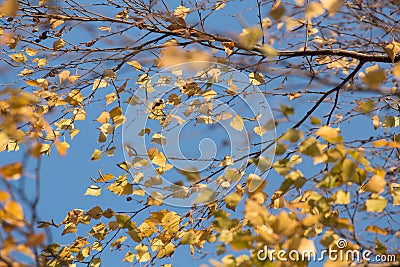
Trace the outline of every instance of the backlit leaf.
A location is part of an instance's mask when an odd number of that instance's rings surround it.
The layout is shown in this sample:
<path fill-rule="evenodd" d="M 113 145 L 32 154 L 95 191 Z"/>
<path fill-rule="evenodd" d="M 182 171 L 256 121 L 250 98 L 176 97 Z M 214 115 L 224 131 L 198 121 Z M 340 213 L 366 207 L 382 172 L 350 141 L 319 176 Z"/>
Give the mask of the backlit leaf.
<path fill-rule="evenodd" d="M 234 117 L 229 125 L 237 131 L 242 131 L 244 127 L 244 123 L 242 118 L 239 114 Z"/>
<path fill-rule="evenodd" d="M 393 41 L 384 48 L 385 52 L 388 54 L 392 61 L 393 63 L 395 59 L 397 54 L 400 52 L 400 43 L 393 40 Z"/>
<path fill-rule="evenodd" d="M 28 59 L 27 58 L 24 54 L 20 53 L 15 53 L 17 54 L 12 54 L 8 56 L 15 62 L 20 63 L 26 63 L 24 62 Z"/>
<path fill-rule="evenodd" d="M 0 175 L 5 179 L 16 180 L 20 178 L 22 174 L 23 168 L 23 166 L 21 162 L 15 162 L 17 163 L 13 163 L 6 165 L 0 167 Z"/>
<path fill-rule="evenodd" d="M 84 195 L 96 196 L 100 196 L 101 194 L 101 188 L 95 185 L 91 185 L 86 191 Z"/>

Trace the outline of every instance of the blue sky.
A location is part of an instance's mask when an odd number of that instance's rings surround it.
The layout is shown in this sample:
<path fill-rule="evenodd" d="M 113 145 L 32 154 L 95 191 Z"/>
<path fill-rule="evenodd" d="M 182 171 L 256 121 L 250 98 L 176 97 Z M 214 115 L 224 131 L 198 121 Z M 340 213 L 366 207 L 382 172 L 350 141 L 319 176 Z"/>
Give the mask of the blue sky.
<path fill-rule="evenodd" d="M 127 201 L 125 197 L 118 197 L 104 189 L 100 197 L 83 196 L 86 190 L 92 183 L 90 177 L 97 178 L 99 169 L 104 173 L 120 174 L 124 172 L 115 165 L 125 160 L 121 147 L 123 143 L 119 134 L 115 142 L 117 149 L 114 157 L 103 156 L 101 160 L 94 162 L 90 160 L 93 150 L 99 147 L 97 140 L 99 123 L 94 120 L 105 109 L 103 101 L 93 102 L 87 110 L 87 119 L 83 122 L 77 122 L 76 127 L 81 131 L 73 140 L 66 156 L 60 158 L 55 151 L 50 152 L 50 156 L 44 156 L 42 166 L 41 197 L 38 208 L 40 218 L 45 221 L 53 220 L 57 223 L 62 221 L 69 210 L 76 209 L 87 210 L 99 204 L 103 209 L 111 208 L 115 211 L 131 211 L 140 208 L 142 204 L 135 201 Z M 208 19 L 209 31 L 226 32 L 233 35 L 241 32 L 243 26 L 238 17 L 231 14 L 241 14 L 242 19 L 250 26 L 255 25 L 255 9 L 248 9 L 251 5 L 246 1 L 235 1 L 235 5 L 228 2 L 226 8 L 216 12 Z M 278 111 L 281 104 L 292 105 L 295 109 L 295 115 L 291 117 L 289 122 L 280 124 L 277 129 L 278 136 L 306 113 L 311 103 L 317 99 L 320 95 L 309 95 L 293 101 L 280 97 L 266 96 L 276 120 L 283 117 Z M 371 135 L 373 128 L 370 118 L 366 116 L 361 116 L 350 121 L 339 125 L 343 134 L 348 140 L 365 138 Z M 166 263 L 170 262 L 175 266 L 186 266 L 190 264 L 200 265 L 202 263 L 208 263 L 209 258 L 217 258 L 214 246 L 206 246 L 205 251 L 210 254 L 202 260 L 190 255 L 188 248 L 180 248 L 172 258 L 162 261 Z M 195 131 L 199 135 L 195 138 L 189 136 L 187 140 L 180 140 L 186 154 L 190 156 L 197 156 L 198 152 L 197 147 L 199 140 L 203 138 L 212 138 L 217 145 L 226 137 L 220 135 L 210 136 L 206 126 L 198 126 Z M 126 251 L 112 251 L 106 250 L 102 255 L 103 266 L 113 266 L 122 258 Z M 272 170 L 267 178 L 268 182 L 267 191 L 277 188 L 284 179 Z M 1 153 L 0 158 L 1 165 L 21 159 L 23 153 L 19 152 Z M 61 230 L 53 230 L 53 241 L 61 243 L 69 243 L 75 235 L 60 237 Z M 127 66 L 118 73 L 120 79 L 127 76 L 137 77 L 140 73 Z M 351 102 L 362 96 L 376 96 L 376 94 L 364 93 L 357 93 L 353 95 L 347 92 L 345 97 L 340 100 Z M 64 38 L 77 43 L 88 38 L 84 35 L 80 36 L 78 32 L 72 32 Z M 315 116 L 321 117 L 330 111 L 331 103 L 324 104 L 315 112 Z M 302 170 L 305 176 L 312 174 L 315 168 L 309 161 L 304 161 Z M 279 81 L 265 85 L 260 86 L 260 90 L 271 91 L 280 85 Z M 27 191 L 34 195 L 34 180 L 25 177 Z M 170 208 L 180 214 L 186 213 L 189 209 L 169 206 L 164 208 Z M 300 77 L 292 80 L 291 89 L 296 89 L 296 83 L 305 82 Z M 111 87 L 100 88 L 102 96 L 114 91 Z M 319 88 L 310 88 L 314 90 L 322 91 L 331 87 L 318 83 Z M 243 211 L 242 204 L 232 216 L 240 216 Z M 180 1 L 172 1 L 168 3 L 172 9 L 178 5 Z M 149 215 L 145 212 L 136 218 L 139 222 Z M 195 20 L 194 15 L 190 15 L 186 21 Z M 11 75 L 3 79 L 12 81 L 13 77 Z M 224 150 L 219 150 L 220 156 L 226 154 Z M 120 135 L 122 126 L 117 131 Z M 279 44 L 274 48 L 280 49 Z M 133 82 L 128 85 L 134 87 Z M 107 13 L 112 11 L 101 10 Z M 103 69 L 111 66 L 102 66 Z M 339 78 L 344 76 L 338 73 Z M 311 266 L 321 265 L 317 263 Z M 369 223 L 365 221 L 364 226 Z M 140 57 L 135 60 L 140 61 Z"/>

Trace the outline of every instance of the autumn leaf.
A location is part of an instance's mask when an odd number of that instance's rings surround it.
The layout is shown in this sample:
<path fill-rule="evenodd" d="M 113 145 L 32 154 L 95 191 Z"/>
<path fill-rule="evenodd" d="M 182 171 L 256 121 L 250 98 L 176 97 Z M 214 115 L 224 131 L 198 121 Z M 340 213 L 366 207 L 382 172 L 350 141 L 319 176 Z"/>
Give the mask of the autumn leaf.
<path fill-rule="evenodd" d="M 384 48 L 385 52 L 388 54 L 392 61 L 393 63 L 395 60 L 396 56 L 400 51 L 400 43 L 393 40 L 393 41 Z"/>
<path fill-rule="evenodd" d="M 95 149 L 91 157 L 92 162 L 93 161 L 96 161 L 100 159 L 102 154 L 102 152 L 100 150 L 96 149 Z"/>
<path fill-rule="evenodd" d="M 95 185 L 91 185 L 86 191 L 84 195 L 96 196 L 100 196 L 101 194 L 101 188 Z"/>
<path fill-rule="evenodd" d="M 333 143 L 342 142 L 343 138 L 340 135 L 340 130 L 336 128 L 332 128 L 329 126 L 322 126 L 321 128 L 317 130 L 316 135 L 321 137 L 327 141 L 331 143 Z"/>
<path fill-rule="evenodd" d="M 59 39 L 53 43 L 53 50 L 56 51 L 60 50 L 61 49 L 65 46 L 65 41 L 63 39 Z"/>
<path fill-rule="evenodd" d="M 229 125 L 237 131 L 242 131 L 244 127 L 244 123 L 242 118 L 239 114 L 234 117 Z"/>
<path fill-rule="evenodd" d="M 133 67 L 138 70 L 141 70 L 142 69 L 142 65 L 138 62 L 136 61 L 131 61 L 127 62 L 127 64 Z"/>
<path fill-rule="evenodd" d="M 15 62 L 20 63 L 26 63 L 24 62 L 28 60 L 28 59 L 24 54 L 20 53 L 15 53 L 17 54 L 12 54 L 8 56 Z"/>
<path fill-rule="evenodd" d="M 16 0 L 4 0 L 0 7 L 0 14 L 3 15 L 12 17 L 17 15 L 18 5 L 19 7 L 18 1 Z"/>
<path fill-rule="evenodd" d="M 13 163 L 6 165 L 0 167 L 0 174 L 3 178 L 11 180 L 16 180 L 22 177 L 23 166 L 21 162 L 15 162 L 17 163 Z"/>

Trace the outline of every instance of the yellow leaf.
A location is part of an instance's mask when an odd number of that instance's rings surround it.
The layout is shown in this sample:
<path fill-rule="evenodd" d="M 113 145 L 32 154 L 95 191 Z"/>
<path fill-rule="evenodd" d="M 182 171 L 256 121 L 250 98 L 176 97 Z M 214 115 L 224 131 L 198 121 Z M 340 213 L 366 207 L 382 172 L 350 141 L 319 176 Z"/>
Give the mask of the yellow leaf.
<path fill-rule="evenodd" d="M 316 252 L 316 249 L 313 241 L 306 238 L 301 238 L 300 242 L 298 246 L 297 251 L 303 254 L 304 253 L 310 253 L 311 251 Z"/>
<path fill-rule="evenodd" d="M 349 204 L 350 202 L 350 193 L 342 190 L 338 190 L 334 195 L 335 203 L 338 204 Z"/>
<path fill-rule="evenodd" d="M 127 64 L 139 70 L 143 69 L 142 68 L 142 66 L 139 62 L 135 61 L 130 61 L 128 62 L 127 63 Z"/>
<path fill-rule="evenodd" d="M 133 190 L 132 194 L 141 196 L 145 196 L 145 191 L 142 189 L 137 189 L 139 188 Z"/>
<path fill-rule="evenodd" d="M 384 48 L 385 51 L 389 56 L 392 60 L 393 63 L 395 59 L 397 54 L 399 53 L 400 49 L 400 43 L 393 40 L 393 41 Z"/>
<path fill-rule="evenodd" d="M 174 16 L 184 19 L 186 18 L 187 14 L 191 13 L 190 12 L 190 8 L 187 8 L 183 6 L 178 6 L 174 11 Z"/>
<path fill-rule="evenodd" d="M 90 263 L 89 267 L 100 267 L 101 265 L 101 259 L 99 258 L 93 258 Z"/>
<path fill-rule="evenodd" d="M 5 203 L 3 202 L 7 202 L 10 198 L 10 194 L 8 192 L 4 191 L 0 191 L 0 202 Z"/>
<path fill-rule="evenodd" d="M 388 141 L 384 139 L 380 139 L 380 140 L 375 141 L 372 143 L 373 147 L 379 148 L 377 147 L 383 147 L 388 146 L 389 141 L 388 143 Z"/>
<path fill-rule="evenodd" d="M 11 224 L 18 226 L 20 226 L 24 225 L 23 221 L 24 217 L 22 206 L 17 202 L 13 201 L 8 201 L 4 206 L 4 211 L 6 215 L 5 221 L 6 221 Z"/>
<path fill-rule="evenodd" d="M 366 191 L 379 194 L 383 192 L 386 186 L 386 183 L 385 178 L 379 175 L 373 175 L 368 181 L 367 183 L 360 188 L 361 193 L 362 192 Z"/>
<path fill-rule="evenodd" d="M 325 12 L 323 7 L 320 3 L 316 2 L 312 2 L 306 7 L 305 11 L 305 15 L 307 19 L 309 19 L 320 16 L 321 15 Z"/>
<path fill-rule="evenodd" d="M 91 157 L 91 160 L 96 161 L 100 159 L 102 154 L 102 152 L 100 150 L 96 149 L 95 149 Z"/>
<path fill-rule="evenodd" d="M 73 83 L 78 79 L 81 77 L 78 75 L 73 75 L 68 77 L 68 81 L 71 83 Z"/>
<path fill-rule="evenodd" d="M 111 103 L 117 99 L 117 96 L 115 92 L 113 92 L 111 93 L 106 95 L 106 106 L 107 106 Z"/>
<path fill-rule="evenodd" d="M 38 52 L 38 51 L 32 48 L 26 48 L 25 52 L 26 52 L 27 55 L 32 56 L 36 55 Z"/>
<path fill-rule="evenodd" d="M 50 21 L 50 28 L 53 29 L 63 24 L 65 22 L 62 20 L 51 18 Z"/>
<path fill-rule="evenodd" d="M 264 83 L 265 82 L 265 78 L 264 77 L 261 73 L 257 73 L 251 72 L 249 75 L 249 80 L 251 84 L 256 85 L 256 86 Z"/>
<path fill-rule="evenodd" d="M 156 133 L 152 136 L 151 143 L 156 143 L 161 145 L 165 145 L 166 143 L 166 139 L 162 134 Z"/>
<path fill-rule="evenodd" d="M 383 212 L 386 207 L 388 200 L 382 197 L 378 197 L 380 198 L 372 199 L 372 198 L 365 201 L 365 206 L 367 211 L 370 212 Z"/>
<path fill-rule="evenodd" d="M 84 108 L 75 108 L 73 114 L 74 112 L 74 120 L 78 121 L 82 121 L 86 119 L 86 110 L 85 112 Z"/>
<path fill-rule="evenodd" d="M 222 46 L 223 46 L 225 51 L 228 56 L 232 54 L 233 53 L 234 43 L 235 42 L 222 42 Z"/>
<path fill-rule="evenodd" d="M 365 230 L 369 232 L 385 235 L 389 234 L 387 233 L 389 232 L 385 229 L 379 227 L 375 225 L 369 225 Z"/>
<path fill-rule="evenodd" d="M 379 126 L 381 123 L 381 122 L 378 115 L 374 115 L 373 117 L 372 115 L 372 120 L 374 129 L 376 130 Z"/>
<path fill-rule="evenodd" d="M 258 126 L 253 129 L 256 134 L 260 136 L 261 136 L 265 133 L 267 132 L 267 128 L 263 126 Z"/>
<path fill-rule="evenodd" d="M 299 93 L 293 92 L 288 95 L 289 100 L 291 100 L 301 97 L 301 94 Z"/>
<path fill-rule="evenodd" d="M 344 4 L 344 0 L 321 0 L 321 2 L 325 9 L 328 10 L 329 16 L 331 16 L 335 14 L 343 5 Z"/>
<path fill-rule="evenodd" d="M 332 128 L 328 126 L 322 126 L 320 129 L 319 128 L 315 134 L 316 135 L 322 137 L 322 138 L 331 143 L 342 142 L 343 138 L 340 135 L 340 130 L 336 128 Z"/>
<path fill-rule="evenodd" d="M 74 106 L 79 106 L 82 101 L 83 101 L 83 97 L 79 90 L 75 89 L 74 89 L 72 90 L 71 90 L 67 97 L 66 96 L 65 101 L 69 103 Z"/>
<path fill-rule="evenodd" d="M 56 41 L 53 44 L 53 50 L 56 51 L 60 50 L 61 49 L 65 46 L 65 41 L 62 39 L 60 39 Z"/>
<path fill-rule="evenodd" d="M 59 155 L 62 156 L 66 155 L 67 151 L 70 146 L 67 142 L 56 142 L 56 147 Z"/>
<path fill-rule="evenodd" d="M 110 110 L 110 114 L 113 124 L 114 122 L 115 128 L 116 128 L 123 124 L 124 123 L 126 119 L 124 115 L 122 115 L 122 109 L 121 107 L 117 107 Z"/>
<path fill-rule="evenodd" d="M 367 85 L 373 88 L 379 87 L 386 79 L 386 75 L 384 70 L 379 68 L 377 65 L 375 65 L 366 69 L 366 73 L 363 78 L 362 76 L 362 81 Z"/>
<path fill-rule="evenodd" d="M 198 116 L 197 118 L 196 116 L 196 121 L 197 123 L 206 124 L 212 124 L 213 122 L 212 118 L 209 116 Z"/>
<path fill-rule="evenodd" d="M 217 94 L 214 90 L 210 89 L 212 90 L 208 90 L 202 93 L 202 95 L 204 98 L 209 99 L 214 98 Z"/>
<path fill-rule="evenodd" d="M 64 80 L 68 79 L 68 78 L 70 75 L 70 71 L 66 70 L 64 70 L 57 76 L 59 76 L 60 84 L 62 84 Z"/>
<path fill-rule="evenodd" d="M 148 247 L 146 245 L 140 244 L 136 246 L 135 249 L 137 253 L 136 257 L 139 263 L 140 262 L 144 262 L 149 261 L 151 257 L 149 253 L 148 252 Z"/>
<path fill-rule="evenodd" d="M 71 129 L 69 132 L 69 133 L 71 140 L 81 131 L 78 129 Z"/>
<path fill-rule="evenodd" d="M 24 63 L 27 59 L 27 58 L 24 54 L 20 53 L 16 53 L 16 54 L 9 55 L 10 58 L 15 62 L 20 63 Z"/>
<path fill-rule="evenodd" d="M 25 69 L 23 70 L 17 75 L 22 76 L 31 76 L 34 72 L 34 71 L 29 69 Z"/>
<path fill-rule="evenodd" d="M 39 68 L 40 67 L 46 66 L 47 62 L 47 59 L 45 58 L 36 58 L 31 62 L 36 62 Z"/>
<path fill-rule="evenodd" d="M 16 180 L 20 178 L 22 174 L 23 168 L 22 163 L 20 162 L 15 162 L 17 163 L 13 163 L 0 167 L 0 175 L 5 179 Z"/>
<path fill-rule="evenodd" d="M 111 32 L 111 27 L 104 26 L 100 26 L 97 28 L 101 31 L 106 31 Z"/>
<path fill-rule="evenodd" d="M 134 260 L 135 254 L 130 251 L 129 251 L 125 254 L 125 258 L 124 256 L 123 261 L 129 262 L 133 262 Z"/>
<path fill-rule="evenodd" d="M 263 35 L 263 34 L 259 26 L 255 26 L 251 28 L 246 28 L 242 30 L 242 32 L 239 37 L 239 40 L 242 45 L 247 49 L 251 49 L 254 48 L 255 45 Z"/>
<path fill-rule="evenodd" d="M 277 56 L 279 54 L 272 46 L 265 44 L 263 44 L 262 48 L 261 48 L 264 55 L 265 55 L 272 58 L 273 57 Z"/>
<path fill-rule="evenodd" d="M 108 86 L 108 82 L 104 79 L 96 79 L 93 84 L 92 90 L 95 90 L 99 88 L 104 88 L 104 87 Z"/>
<path fill-rule="evenodd" d="M 234 165 L 234 161 L 233 158 L 232 158 L 228 155 L 227 154 L 224 158 L 223 162 L 222 160 L 221 163 L 220 162 L 219 166 L 227 166 Z"/>
<path fill-rule="evenodd" d="M 179 230 L 180 226 L 180 216 L 176 213 L 172 211 L 170 212 L 168 212 L 162 219 L 162 226 L 168 233 L 173 234 L 177 232 Z"/>
<path fill-rule="evenodd" d="M 1 16 L 1 15 L 10 16 L 16 16 L 18 8 L 18 1 L 16 0 L 5 0 L 2 4 L 0 8 L 0 18 Z"/>
<path fill-rule="evenodd" d="M 161 167 L 164 167 L 166 164 L 166 158 L 162 152 L 159 152 L 157 155 L 156 154 L 152 160 L 152 163 L 157 165 Z"/>
<path fill-rule="evenodd" d="M 396 63 L 393 67 L 392 72 L 392 74 L 398 78 L 400 78 L 400 62 Z"/>
<path fill-rule="evenodd" d="M 244 127 L 244 123 L 242 117 L 240 115 L 236 115 L 232 120 L 230 124 L 229 125 L 233 128 L 238 131 L 242 131 Z"/>
<path fill-rule="evenodd" d="M 100 196 L 101 194 L 101 188 L 95 185 L 90 185 L 92 186 L 89 186 L 84 195 L 96 196 Z"/>
<path fill-rule="evenodd" d="M 98 122 L 103 124 L 108 123 L 108 122 L 111 117 L 109 113 L 110 112 L 104 111 L 103 111 L 96 120 Z"/>
<path fill-rule="evenodd" d="M 102 78 L 104 79 L 108 79 L 106 78 L 112 79 L 116 79 L 117 77 L 115 72 L 111 69 L 106 69 L 103 71 Z"/>
<path fill-rule="evenodd" d="M 45 234 L 43 233 L 37 233 L 35 234 L 31 234 L 28 238 L 26 242 L 26 245 L 30 247 L 36 247 L 42 244 L 44 244 L 43 243 L 45 239 Z"/>

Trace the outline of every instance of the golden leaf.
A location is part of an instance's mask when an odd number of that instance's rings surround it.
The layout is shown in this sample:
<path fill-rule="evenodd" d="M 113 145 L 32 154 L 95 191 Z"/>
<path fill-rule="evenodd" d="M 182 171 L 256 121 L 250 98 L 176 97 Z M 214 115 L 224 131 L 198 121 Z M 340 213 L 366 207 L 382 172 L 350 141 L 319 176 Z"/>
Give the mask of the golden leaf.
<path fill-rule="evenodd" d="M 115 92 L 113 92 L 111 93 L 106 95 L 106 106 L 107 106 L 111 103 L 117 99 L 117 96 Z"/>
<path fill-rule="evenodd" d="M 327 11 L 328 9 L 329 16 L 331 16 L 335 14 L 343 5 L 344 4 L 344 0 L 321 0 L 321 2 L 323 6 Z"/>
<path fill-rule="evenodd" d="M 59 76 L 60 84 L 64 83 L 62 82 L 65 81 L 70 75 L 70 71 L 66 70 L 64 70 L 57 76 Z"/>
<path fill-rule="evenodd" d="M 65 41 L 62 39 L 60 39 L 56 41 L 53 44 L 53 50 L 56 51 L 60 50 L 61 49 L 65 46 Z"/>
<path fill-rule="evenodd" d="M 14 201 L 8 201 L 4 206 L 4 210 L 6 217 L 5 216 L 5 221 L 13 225 L 18 226 L 22 226 L 24 225 L 23 218 L 24 220 L 24 215 L 22 207 L 18 202 Z"/>
<path fill-rule="evenodd" d="M 16 16 L 18 8 L 18 1 L 16 0 L 5 0 L 2 4 L 0 8 L 0 13 L 1 15 L 10 16 Z"/>
<path fill-rule="evenodd" d="M 187 8 L 183 6 L 178 6 L 174 11 L 174 16 L 184 19 L 186 18 L 187 14 L 191 13 L 190 12 L 190 8 Z"/>
<path fill-rule="evenodd" d="M 10 58 L 15 62 L 20 63 L 24 63 L 27 59 L 27 58 L 24 54 L 20 53 L 16 53 L 16 54 L 9 55 Z"/>
<path fill-rule="evenodd" d="M 95 89 L 102 88 L 108 86 L 108 82 L 106 80 L 102 79 L 96 79 L 93 84 L 92 90 L 97 90 Z"/>
<path fill-rule="evenodd" d="M 393 40 L 393 41 L 384 48 L 385 52 L 388 54 L 392 61 L 393 63 L 395 59 L 397 54 L 399 53 L 400 49 L 400 43 Z"/>
<path fill-rule="evenodd" d="M 100 196 L 101 194 L 101 188 L 95 185 L 90 185 L 92 186 L 89 186 L 84 195 L 96 196 Z"/>
<path fill-rule="evenodd" d="M 321 15 L 325 12 L 323 7 L 320 3 L 316 2 L 312 2 L 306 7 L 305 12 L 306 18 L 309 19 L 320 16 Z"/>
<path fill-rule="evenodd" d="M 263 75 L 261 73 L 257 73 L 251 72 L 249 75 L 249 79 L 250 83 L 257 86 L 258 85 L 265 83 L 265 79 Z"/>
<path fill-rule="evenodd" d="M 142 66 L 139 62 L 135 61 L 131 61 L 127 62 L 127 64 L 137 69 L 137 70 L 141 70 L 142 68 Z"/>
<path fill-rule="evenodd" d="M 400 62 L 396 63 L 393 67 L 392 72 L 392 74 L 398 78 L 400 78 Z"/>
<path fill-rule="evenodd" d="M 62 20 L 51 18 L 50 21 L 50 28 L 53 29 L 63 24 L 65 22 Z"/>
<path fill-rule="evenodd" d="M 222 42 L 222 46 L 223 46 L 225 51 L 228 56 L 232 54 L 233 53 L 234 43 L 235 42 Z"/>
<path fill-rule="evenodd" d="M 237 131 L 242 131 L 244 127 L 244 123 L 242 117 L 240 115 L 236 115 L 232 120 L 230 124 L 229 125 Z"/>
<path fill-rule="evenodd" d="M 62 156 L 66 155 L 67 151 L 70 146 L 67 142 L 56 142 L 56 144 L 55 144 L 59 155 Z"/>
<path fill-rule="evenodd" d="M 22 174 L 23 168 L 22 163 L 20 162 L 15 162 L 17 163 L 13 163 L 0 167 L 0 174 L 3 178 L 7 179 L 16 180 L 20 178 Z"/>
<path fill-rule="evenodd" d="M 32 56 L 36 55 L 38 52 L 38 51 L 32 48 L 26 48 L 25 52 L 26 52 L 27 55 Z"/>
<path fill-rule="evenodd" d="M 96 149 L 95 149 L 91 157 L 91 160 L 96 161 L 100 159 L 102 154 L 102 152 L 100 150 Z"/>

